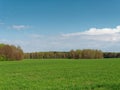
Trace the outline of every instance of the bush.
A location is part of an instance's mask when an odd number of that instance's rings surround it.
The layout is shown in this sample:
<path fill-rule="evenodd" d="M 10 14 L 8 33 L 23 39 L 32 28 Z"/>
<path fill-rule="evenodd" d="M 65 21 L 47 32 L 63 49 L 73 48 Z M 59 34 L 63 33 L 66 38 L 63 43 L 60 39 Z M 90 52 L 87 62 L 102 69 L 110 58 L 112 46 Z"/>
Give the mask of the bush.
<path fill-rule="evenodd" d="M 6 61 L 7 60 L 5 56 L 1 55 L 0 57 L 0 61 Z"/>

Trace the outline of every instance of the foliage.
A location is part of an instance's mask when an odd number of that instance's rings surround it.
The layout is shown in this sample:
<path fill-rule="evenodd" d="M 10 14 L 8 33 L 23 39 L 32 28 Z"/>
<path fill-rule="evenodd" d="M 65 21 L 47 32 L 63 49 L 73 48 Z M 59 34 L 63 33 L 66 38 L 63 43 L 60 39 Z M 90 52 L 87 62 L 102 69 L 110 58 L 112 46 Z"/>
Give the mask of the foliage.
<path fill-rule="evenodd" d="M 0 55 L 0 61 L 6 61 L 7 60 L 5 56 L 4 55 Z"/>
<path fill-rule="evenodd" d="M 115 52 L 104 52 L 104 57 L 107 58 L 120 58 L 120 53 L 118 52 L 119 53 Z"/>
<path fill-rule="evenodd" d="M 55 59 L 50 60 L 48 59 L 38 60 L 32 59 L 34 60 L 23 60 L 20 62 L 13 61 L 13 62 L 8 61 L 0 63 L 0 90 L 120 90 L 120 59 L 98 59 L 100 60 L 93 59 L 89 60 L 87 59 L 79 60 L 73 59 L 69 60 L 67 59 L 61 60 Z"/>
<path fill-rule="evenodd" d="M 91 59 L 95 58 L 93 59 L 97 58 L 95 59 L 102 58 L 103 58 L 103 54 L 102 51 L 98 50 L 86 49 L 82 50 L 72 50 L 68 52 L 40 52 L 26 53 L 24 54 L 24 58 L 27 59 L 47 59 L 47 58 L 51 59 L 49 58 L 54 59 L 52 58 L 57 59 L 55 58 L 62 59 L 68 58 L 73 59 Z"/>
<path fill-rule="evenodd" d="M 22 60 L 23 58 L 23 52 L 21 48 L 19 46 L 17 47 L 13 45 L 1 44 L 0 45 L 0 61 L 6 60 L 10 61 L 8 60 Z"/>

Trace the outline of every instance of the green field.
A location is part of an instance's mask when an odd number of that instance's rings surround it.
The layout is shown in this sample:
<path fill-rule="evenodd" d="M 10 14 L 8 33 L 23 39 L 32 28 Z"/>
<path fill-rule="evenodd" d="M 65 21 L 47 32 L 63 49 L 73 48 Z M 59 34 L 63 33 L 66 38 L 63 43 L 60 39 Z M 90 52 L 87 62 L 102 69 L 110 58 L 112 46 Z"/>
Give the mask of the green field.
<path fill-rule="evenodd" d="M 88 60 L 68 60 L 70 59 L 63 60 L 61 59 L 57 60 L 53 59 L 46 60 L 48 59 L 44 60 L 33 60 L 13 61 L 6 61 L 0 62 L 0 90 L 120 90 L 120 59 L 110 59 Z"/>

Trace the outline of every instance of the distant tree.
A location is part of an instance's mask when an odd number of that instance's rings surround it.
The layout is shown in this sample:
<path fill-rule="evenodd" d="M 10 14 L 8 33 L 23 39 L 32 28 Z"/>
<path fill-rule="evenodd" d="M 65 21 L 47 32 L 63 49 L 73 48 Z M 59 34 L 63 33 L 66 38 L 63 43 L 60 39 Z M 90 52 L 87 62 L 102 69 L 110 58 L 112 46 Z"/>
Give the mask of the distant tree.
<path fill-rule="evenodd" d="M 120 58 L 120 53 L 118 52 L 104 52 L 104 58 Z"/>
<path fill-rule="evenodd" d="M 99 50 L 86 49 L 82 50 L 76 49 L 78 50 L 72 50 L 68 52 L 59 52 L 55 51 L 47 52 L 38 52 L 26 53 L 24 54 L 24 58 L 29 59 L 48 59 L 46 58 L 51 59 L 49 58 L 54 59 L 52 58 L 56 59 L 60 59 L 58 58 L 65 59 L 63 58 L 76 59 L 83 59 L 81 58 L 85 59 L 83 58 L 88 59 L 92 59 L 97 58 L 95 59 L 99 58 L 103 58 L 103 52 Z"/>
<path fill-rule="evenodd" d="M 75 51 L 75 59 L 81 59 L 82 57 L 82 50 L 79 50 L 79 49 Z"/>
<path fill-rule="evenodd" d="M 23 59 L 23 52 L 21 48 L 19 46 L 17 47 L 13 45 L 1 44 L 0 45 L 0 57 L 3 58 L 5 59 L 3 60 L 19 60 Z"/>
<path fill-rule="evenodd" d="M 75 51 L 73 50 L 72 49 L 69 53 L 69 58 L 72 58 L 70 59 L 75 58 Z"/>
<path fill-rule="evenodd" d="M 103 54 L 102 51 L 98 50 L 86 49 L 85 48 L 82 52 L 82 58 L 85 59 L 96 59 L 103 58 Z"/>

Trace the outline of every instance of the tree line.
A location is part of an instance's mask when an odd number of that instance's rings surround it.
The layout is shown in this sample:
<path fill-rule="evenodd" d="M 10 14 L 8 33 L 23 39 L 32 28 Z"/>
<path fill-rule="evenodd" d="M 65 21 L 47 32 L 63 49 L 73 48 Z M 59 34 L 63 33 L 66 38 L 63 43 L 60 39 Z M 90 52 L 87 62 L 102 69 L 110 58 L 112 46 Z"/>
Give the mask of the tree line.
<path fill-rule="evenodd" d="M 103 54 L 104 58 L 120 58 L 120 52 L 104 52 Z"/>
<path fill-rule="evenodd" d="M 48 59 L 46 58 L 51 59 L 55 59 L 53 58 L 57 59 L 61 59 L 61 58 L 65 59 L 69 58 L 67 59 L 98 59 L 103 58 L 103 52 L 101 50 L 97 50 L 87 49 L 81 50 L 77 49 L 79 50 L 72 50 L 68 52 L 52 52 L 54 51 L 48 52 L 36 52 L 28 53 L 24 53 L 24 58 L 27 59 Z"/>
<path fill-rule="evenodd" d="M 87 49 L 80 50 L 80 49 L 68 51 L 69 52 L 59 52 L 55 51 L 45 52 L 38 52 L 24 53 L 22 49 L 21 50 L 20 46 L 17 46 L 17 47 L 13 45 L 4 44 L 0 44 L 0 61 L 8 61 L 15 60 L 30 59 L 93 59 L 108 58 L 120 58 L 120 53 L 110 52 L 102 52 L 101 50 Z"/>
<path fill-rule="evenodd" d="M 36 52 L 28 53 L 24 53 L 24 58 L 27 59 L 55 59 L 53 58 L 58 59 L 93 59 L 108 58 L 120 58 L 120 52 L 103 52 L 100 50 L 86 49 L 82 50 L 78 49 L 79 50 L 72 50 L 68 52 L 58 52 L 54 51 L 48 52 Z"/>
<path fill-rule="evenodd" d="M 18 60 L 22 60 L 24 58 L 24 54 L 23 51 L 19 46 L 17 47 L 13 45 L 4 44 L 0 44 L 0 61 L 5 61 Z"/>

